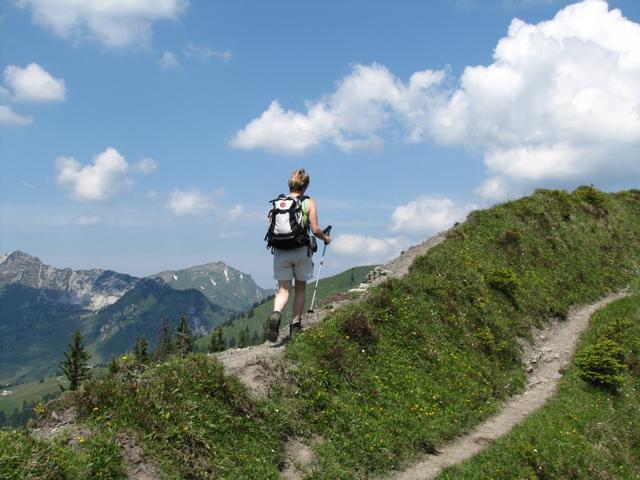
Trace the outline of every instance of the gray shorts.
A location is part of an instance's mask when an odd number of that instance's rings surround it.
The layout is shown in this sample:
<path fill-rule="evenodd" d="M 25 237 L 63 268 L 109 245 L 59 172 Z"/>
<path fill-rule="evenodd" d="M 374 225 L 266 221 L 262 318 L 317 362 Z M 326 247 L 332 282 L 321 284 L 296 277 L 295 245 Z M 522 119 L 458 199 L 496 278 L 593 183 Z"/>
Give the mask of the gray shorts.
<path fill-rule="evenodd" d="M 307 246 L 289 250 L 275 249 L 273 257 L 274 277 L 277 280 L 290 280 L 295 279 L 299 281 L 310 281 L 313 277 L 313 273 L 314 265 L 311 256 L 308 255 L 308 250 Z"/>

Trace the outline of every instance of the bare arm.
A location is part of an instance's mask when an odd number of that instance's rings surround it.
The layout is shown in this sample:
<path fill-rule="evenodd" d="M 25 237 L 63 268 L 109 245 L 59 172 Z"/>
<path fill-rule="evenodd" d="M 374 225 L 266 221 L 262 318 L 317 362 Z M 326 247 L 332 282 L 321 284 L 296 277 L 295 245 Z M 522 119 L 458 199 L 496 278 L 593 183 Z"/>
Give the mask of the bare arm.
<path fill-rule="evenodd" d="M 331 237 L 323 232 L 321 228 L 318 223 L 317 210 L 316 206 L 315 201 L 309 198 L 307 202 L 309 213 L 309 218 L 310 226 L 312 233 L 326 244 L 331 243 Z"/>

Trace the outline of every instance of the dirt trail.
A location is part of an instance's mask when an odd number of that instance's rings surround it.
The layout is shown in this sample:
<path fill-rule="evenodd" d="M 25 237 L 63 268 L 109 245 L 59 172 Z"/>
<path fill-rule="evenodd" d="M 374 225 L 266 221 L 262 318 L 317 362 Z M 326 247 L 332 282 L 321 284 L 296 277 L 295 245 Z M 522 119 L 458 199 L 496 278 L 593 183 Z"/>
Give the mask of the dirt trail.
<path fill-rule="evenodd" d="M 278 341 L 274 343 L 266 342 L 261 345 L 240 349 L 230 349 L 215 355 L 224 365 L 226 373 L 236 375 L 249 388 L 251 392 L 259 396 L 266 395 L 272 385 L 278 381 L 278 361 L 282 356 L 289 332 L 287 326 L 280 330 Z M 366 282 L 359 288 L 354 290 L 354 294 L 360 293 L 366 296 L 366 291 L 369 287 L 379 284 L 387 278 L 398 278 L 404 276 L 417 256 L 421 255 L 440 243 L 446 238 L 444 234 L 439 234 L 405 251 L 401 255 L 382 267 L 378 267 L 370 273 Z M 306 329 L 310 326 L 321 321 L 329 311 L 344 305 L 358 301 L 363 297 L 356 297 L 336 301 L 326 306 L 328 308 L 318 308 L 313 314 L 305 314 L 303 318 L 303 328 Z"/>
<path fill-rule="evenodd" d="M 571 310 L 566 321 L 554 321 L 542 330 L 533 330 L 534 343 L 523 345 L 523 359 L 528 372 L 528 381 L 524 392 L 509 399 L 498 414 L 481 424 L 468 434 L 441 448 L 437 455 L 427 455 L 420 461 L 401 472 L 396 472 L 385 479 L 390 480 L 425 480 L 434 478 L 445 468 L 468 459 L 508 432 L 516 425 L 540 407 L 554 394 L 564 369 L 568 365 L 575 350 L 581 333 L 585 330 L 593 313 L 608 304 L 627 295 L 626 291 L 605 297 L 597 302 Z"/>

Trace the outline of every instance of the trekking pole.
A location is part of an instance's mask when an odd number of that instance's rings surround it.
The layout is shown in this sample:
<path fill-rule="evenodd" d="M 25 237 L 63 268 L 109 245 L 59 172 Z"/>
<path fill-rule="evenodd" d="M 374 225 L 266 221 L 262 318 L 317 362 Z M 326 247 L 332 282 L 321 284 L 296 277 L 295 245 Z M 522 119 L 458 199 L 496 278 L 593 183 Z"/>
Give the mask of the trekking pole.
<path fill-rule="evenodd" d="M 316 296 L 320 275 L 322 268 L 327 245 L 326 242 L 324 245 L 321 259 L 316 282 L 313 294 L 312 299 L 311 305 L 307 313 L 313 313 L 313 308 Z M 329 225 L 323 231 L 324 235 L 329 235 L 331 230 L 333 226 Z"/>

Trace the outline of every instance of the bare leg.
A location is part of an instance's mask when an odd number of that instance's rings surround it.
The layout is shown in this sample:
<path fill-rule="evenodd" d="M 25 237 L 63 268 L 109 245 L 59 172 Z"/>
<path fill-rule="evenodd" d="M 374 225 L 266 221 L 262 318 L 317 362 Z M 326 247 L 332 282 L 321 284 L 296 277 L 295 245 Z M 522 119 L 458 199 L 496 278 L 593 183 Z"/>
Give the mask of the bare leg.
<path fill-rule="evenodd" d="M 295 296 L 293 308 L 293 314 L 292 323 L 301 322 L 301 317 L 304 311 L 306 283 L 306 281 L 302 281 L 296 280 L 295 285 Z"/>
<path fill-rule="evenodd" d="M 274 301 L 274 311 L 281 312 L 286 307 L 292 286 L 292 280 L 278 280 L 278 289 Z M 296 283 L 296 292 L 297 290 L 297 281 Z"/>

